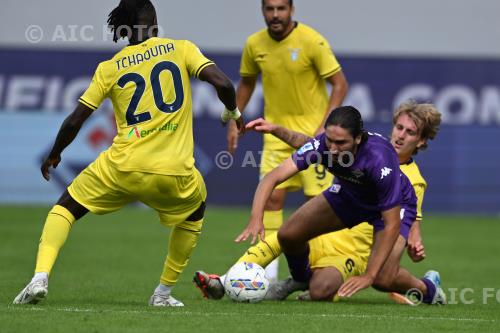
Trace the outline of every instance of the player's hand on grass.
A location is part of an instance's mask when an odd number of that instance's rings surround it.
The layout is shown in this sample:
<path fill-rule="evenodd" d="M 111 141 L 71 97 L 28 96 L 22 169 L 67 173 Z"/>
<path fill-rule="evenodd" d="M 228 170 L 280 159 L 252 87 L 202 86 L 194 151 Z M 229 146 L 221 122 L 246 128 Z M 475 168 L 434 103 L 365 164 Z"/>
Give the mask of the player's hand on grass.
<path fill-rule="evenodd" d="M 366 288 L 370 287 L 373 283 L 373 278 L 365 274 L 353 277 L 352 277 L 342 284 L 338 292 L 338 296 L 343 297 L 350 297 L 359 291 Z"/>
<path fill-rule="evenodd" d="M 273 124 L 268 122 L 264 119 L 263 118 L 259 118 L 254 120 L 247 123 L 246 128 L 248 130 L 253 130 L 257 132 L 264 133 L 272 133 L 273 131 L 276 127 L 277 126 Z"/>
<path fill-rule="evenodd" d="M 49 168 L 52 167 L 55 169 L 61 160 L 61 158 L 59 154 L 58 156 L 54 157 L 47 157 L 43 162 L 41 166 L 41 172 L 44 178 L 48 181 L 50 180 L 50 173 Z"/>
<path fill-rule="evenodd" d="M 252 237 L 251 242 L 252 246 L 256 242 L 258 235 L 261 240 L 264 240 L 265 234 L 265 229 L 262 220 L 255 219 L 251 219 L 248 224 L 246 228 L 243 231 L 235 240 L 235 242 L 239 242 L 246 241 L 250 236 Z"/>

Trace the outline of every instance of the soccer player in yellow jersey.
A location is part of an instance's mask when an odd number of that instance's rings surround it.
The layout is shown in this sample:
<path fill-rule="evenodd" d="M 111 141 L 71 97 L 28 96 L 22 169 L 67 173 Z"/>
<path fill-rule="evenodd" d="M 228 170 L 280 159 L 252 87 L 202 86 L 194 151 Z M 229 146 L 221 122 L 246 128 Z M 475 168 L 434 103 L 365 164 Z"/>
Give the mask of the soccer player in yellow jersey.
<path fill-rule="evenodd" d="M 99 64 L 89 87 L 81 97 L 75 111 L 68 116 L 61 127 L 51 151 L 40 168 L 45 180 L 50 180 L 49 167 L 56 167 L 61 159 L 61 153 L 73 140 L 84 122 L 99 106 L 106 97 L 111 99 L 115 113 L 117 133 L 110 148 L 104 152 L 75 178 L 49 213 L 41 236 L 34 277 L 14 300 L 15 304 L 36 303 L 47 295 L 49 274 L 73 224 L 88 212 L 104 214 L 116 211 L 127 204 L 138 200 L 157 211 L 161 224 L 173 227 L 170 237 L 168 251 L 160 281 L 150 300 L 150 306 L 184 306 L 181 302 L 171 296 L 171 291 L 188 261 L 202 228 L 206 196 L 206 190 L 202 175 L 195 169 L 193 156 L 192 105 L 189 77 L 193 76 L 214 86 L 221 101 L 226 107 L 222 117 L 236 117 L 237 112 L 234 87 L 229 79 L 189 41 L 157 38 L 157 21 L 155 9 L 150 0 L 122 0 L 109 15 L 108 23 L 114 35 L 114 41 L 127 36 L 130 43 L 109 60 Z M 243 126 L 240 116 L 237 120 L 239 128 Z"/>
<path fill-rule="evenodd" d="M 329 111 L 341 105 L 348 89 L 348 85 L 341 68 L 333 53 L 327 40 L 311 27 L 293 20 L 294 8 L 292 0 L 262 0 L 262 11 L 267 27 L 253 34 L 247 39 L 241 59 L 240 72 L 241 79 L 237 89 L 237 104 L 240 110 L 244 110 L 253 93 L 259 73 L 261 75 L 264 95 L 264 116 L 268 121 L 312 137 L 323 131 L 324 122 Z M 267 234 L 275 231 L 282 225 L 282 211 L 287 191 L 295 191 L 302 188 L 306 197 L 315 197 L 331 184 L 333 177 L 318 163 L 314 168 L 309 168 L 276 188 L 266 206 L 264 220 Z M 293 148 L 269 134 L 265 134 L 260 169 L 261 178 L 293 153 Z M 228 132 L 228 151 L 234 152 L 237 145 L 237 130 L 233 123 Z M 277 278 L 277 261 L 266 268 L 266 275 L 272 279 Z M 333 86 L 329 97 L 326 88 L 326 81 Z"/>
<path fill-rule="evenodd" d="M 309 285 L 309 292 L 298 297 L 316 300 L 332 300 L 343 282 L 350 277 L 359 275 L 364 272 L 371 251 L 373 227 L 366 222 L 352 228 L 334 232 L 319 236 L 309 241 L 310 251 L 309 257 L 313 275 Z M 440 115 L 433 105 L 408 102 L 400 105 L 393 115 L 393 126 L 391 136 L 391 142 L 397 151 L 401 170 L 409 179 L 417 195 L 417 217 L 410 230 L 407 247 L 408 254 L 415 263 L 425 259 L 425 253 L 420 233 L 420 225 L 422 218 L 422 205 L 424 193 L 427 185 L 412 157 L 420 150 L 426 149 L 428 140 L 435 139 L 440 123 Z M 239 260 L 258 264 L 264 267 L 281 253 L 281 248 L 277 238 L 277 233 L 272 233 L 253 247 L 249 248 Z M 262 119 L 258 119 L 247 124 L 247 129 L 269 133 L 294 146 L 299 147 L 304 140 L 303 135 L 269 123 Z M 221 282 L 222 278 L 199 271 L 195 273 L 194 281 L 202 291 L 205 297 L 219 299 L 225 294 Z M 291 293 L 302 288 L 290 278 L 275 284 L 272 296 L 279 296 L 273 299 L 284 299 Z M 391 293 L 391 297 L 399 302 L 410 302 L 397 293 Z M 390 284 L 378 289 L 391 290 Z"/>

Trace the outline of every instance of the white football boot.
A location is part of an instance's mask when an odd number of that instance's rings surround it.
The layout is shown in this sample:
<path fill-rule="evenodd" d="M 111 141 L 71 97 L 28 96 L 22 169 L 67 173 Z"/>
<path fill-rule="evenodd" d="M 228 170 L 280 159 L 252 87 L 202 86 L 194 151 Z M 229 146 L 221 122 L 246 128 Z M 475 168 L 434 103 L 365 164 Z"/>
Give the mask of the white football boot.
<path fill-rule="evenodd" d="M 48 282 L 45 278 L 40 280 L 32 281 L 17 295 L 12 304 L 37 304 L 41 300 L 45 298 L 48 293 Z"/>
<path fill-rule="evenodd" d="M 149 303 L 149 305 L 153 306 L 178 307 L 183 307 L 184 305 L 182 302 L 176 299 L 169 294 L 158 293 L 154 293 L 151 297 Z"/>

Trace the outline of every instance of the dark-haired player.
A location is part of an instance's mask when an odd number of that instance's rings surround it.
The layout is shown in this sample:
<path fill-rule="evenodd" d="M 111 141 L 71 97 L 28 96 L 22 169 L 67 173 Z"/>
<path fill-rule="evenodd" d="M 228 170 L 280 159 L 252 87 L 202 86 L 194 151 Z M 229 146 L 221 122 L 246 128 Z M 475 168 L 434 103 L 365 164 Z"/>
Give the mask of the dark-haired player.
<path fill-rule="evenodd" d="M 363 273 L 371 251 L 373 227 L 367 223 L 362 223 L 357 226 L 319 236 L 309 241 L 310 251 L 309 259 L 313 272 L 308 291 L 298 296 L 301 299 L 307 299 L 329 301 L 335 296 L 342 283 L 349 278 Z M 425 259 L 425 251 L 420 232 L 420 224 L 422 220 L 422 204 L 427 184 L 412 156 L 427 147 L 429 141 L 435 138 L 439 129 L 441 117 L 434 105 L 409 101 L 398 106 L 393 116 L 393 126 L 390 140 L 397 152 L 401 170 L 409 179 L 417 197 L 417 217 L 410 230 L 407 243 L 408 254 L 415 263 Z M 276 233 L 266 235 L 266 239 L 251 247 L 237 260 L 255 263 L 265 267 L 282 252 Z M 298 149 L 312 138 L 258 118 L 248 123 L 246 129 L 269 133 Z M 206 298 L 219 299 L 224 295 L 223 276 L 197 271 L 194 280 Z M 290 294 L 304 287 L 287 278 L 287 279 L 271 284 L 272 293 L 268 294 L 268 299 L 284 299 Z M 411 304 L 408 299 L 397 293 L 390 293 L 391 297 L 400 303 Z M 436 272 L 429 271 L 424 278 L 440 278 Z M 399 272 L 393 271 L 385 275 L 396 279 Z M 397 243 L 404 245 L 405 239 L 399 235 Z M 386 290 L 391 290 L 391 284 L 386 280 Z M 393 259 L 399 261 L 398 257 Z"/>
<path fill-rule="evenodd" d="M 264 117 L 271 122 L 313 137 L 323 131 L 323 123 L 330 110 L 341 105 L 348 89 L 348 85 L 342 70 L 326 39 L 318 32 L 304 23 L 295 21 L 293 17 L 295 8 L 292 0 L 262 0 L 261 10 L 267 27 L 249 36 L 245 44 L 241 59 L 240 72 L 241 79 L 237 89 L 237 105 L 243 112 L 254 91 L 258 77 L 261 75 L 264 99 Z M 276 187 L 266 203 L 264 218 L 266 233 L 276 232 L 282 224 L 284 201 L 288 192 L 302 189 L 305 196 L 309 198 L 319 194 L 331 184 L 333 177 L 320 164 L 296 175 Z M 259 174 L 261 178 L 291 155 L 294 149 L 271 135 L 265 133 L 263 137 L 264 142 Z M 236 149 L 238 136 L 234 123 L 228 130 L 228 148 L 230 152 Z M 278 261 L 274 261 L 266 270 L 266 276 L 273 279 L 277 278 Z M 326 90 L 327 82 L 333 88 L 329 96 Z"/>
<path fill-rule="evenodd" d="M 337 295 L 348 297 L 360 290 L 373 285 L 376 289 L 404 292 L 416 287 L 422 293 L 424 303 L 444 303 L 444 295 L 439 285 L 439 279 L 433 278 L 416 279 L 398 265 L 412 224 L 416 217 L 416 208 L 417 200 L 411 184 L 406 176 L 400 172 L 398 156 L 392 145 L 380 135 L 364 131 L 361 116 L 354 107 L 340 107 L 331 112 L 325 123 L 325 133 L 308 142 L 292 156 L 271 172 L 260 182 L 255 195 L 250 220 L 246 229 L 237 237 L 236 241 L 243 241 L 252 235 L 252 244 L 258 235 L 264 237 L 264 229 L 262 219 L 264 204 L 275 186 L 314 163 L 321 163 L 337 177 L 330 188 L 303 205 L 293 214 L 278 232 L 279 243 L 287 259 L 291 274 L 295 281 L 307 287 L 313 274 L 309 264 L 309 248 L 308 241 L 322 234 L 356 226 L 365 220 L 374 226 L 374 237 L 372 251 L 363 275 L 352 277 L 343 283 Z"/>
<path fill-rule="evenodd" d="M 43 177 L 49 181 L 49 167 L 56 167 L 61 159 L 61 153 L 73 140 L 84 122 L 99 106 L 106 97 L 111 99 L 115 113 L 117 133 L 112 145 L 76 177 L 48 214 L 40 241 L 34 277 L 14 300 L 15 304 L 36 303 L 47 295 L 49 274 L 74 222 L 89 212 L 103 214 L 115 211 L 129 203 L 138 200 L 156 210 L 163 225 L 173 227 L 170 237 L 167 256 L 159 284 L 150 299 L 150 304 L 156 306 L 184 306 L 181 302 L 171 296 L 171 290 L 186 265 L 199 236 L 203 222 L 206 194 L 203 178 L 194 166 L 192 123 L 192 103 L 189 77 L 193 76 L 209 83 L 216 89 L 219 98 L 226 108 L 222 115 L 223 120 L 230 118 L 236 119 L 240 128 L 242 124 L 236 105 L 234 88 L 230 80 L 191 42 L 157 37 L 157 19 L 155 9 L 150 0 L 123 0 L 109 15 L 108 23 L 114 35 L 113 41 L 127 37 L 130 43 L 110 59 L 99 64 L 89 87 L 80 98 L 77 107 L 66 119 L 60 129 L 51 151 L 41 166 Z"/>

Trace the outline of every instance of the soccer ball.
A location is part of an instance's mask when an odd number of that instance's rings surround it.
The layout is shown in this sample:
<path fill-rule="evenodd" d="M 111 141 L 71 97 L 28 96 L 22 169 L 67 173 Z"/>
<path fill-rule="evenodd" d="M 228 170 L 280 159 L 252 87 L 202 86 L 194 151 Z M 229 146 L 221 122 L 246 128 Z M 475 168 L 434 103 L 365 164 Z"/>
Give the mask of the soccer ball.
<path fill-rule="evenodd" d="M 265 276 L 265 270 L 260 266 L 256 264 L 247 262 L 240 262 L 236 264 L 227 272 L 224 283 L 225 292 L 231 299 L 237 302 L 246 302 L 255 303 L 263 300 L 268 290 L 269 282 Z"/>

